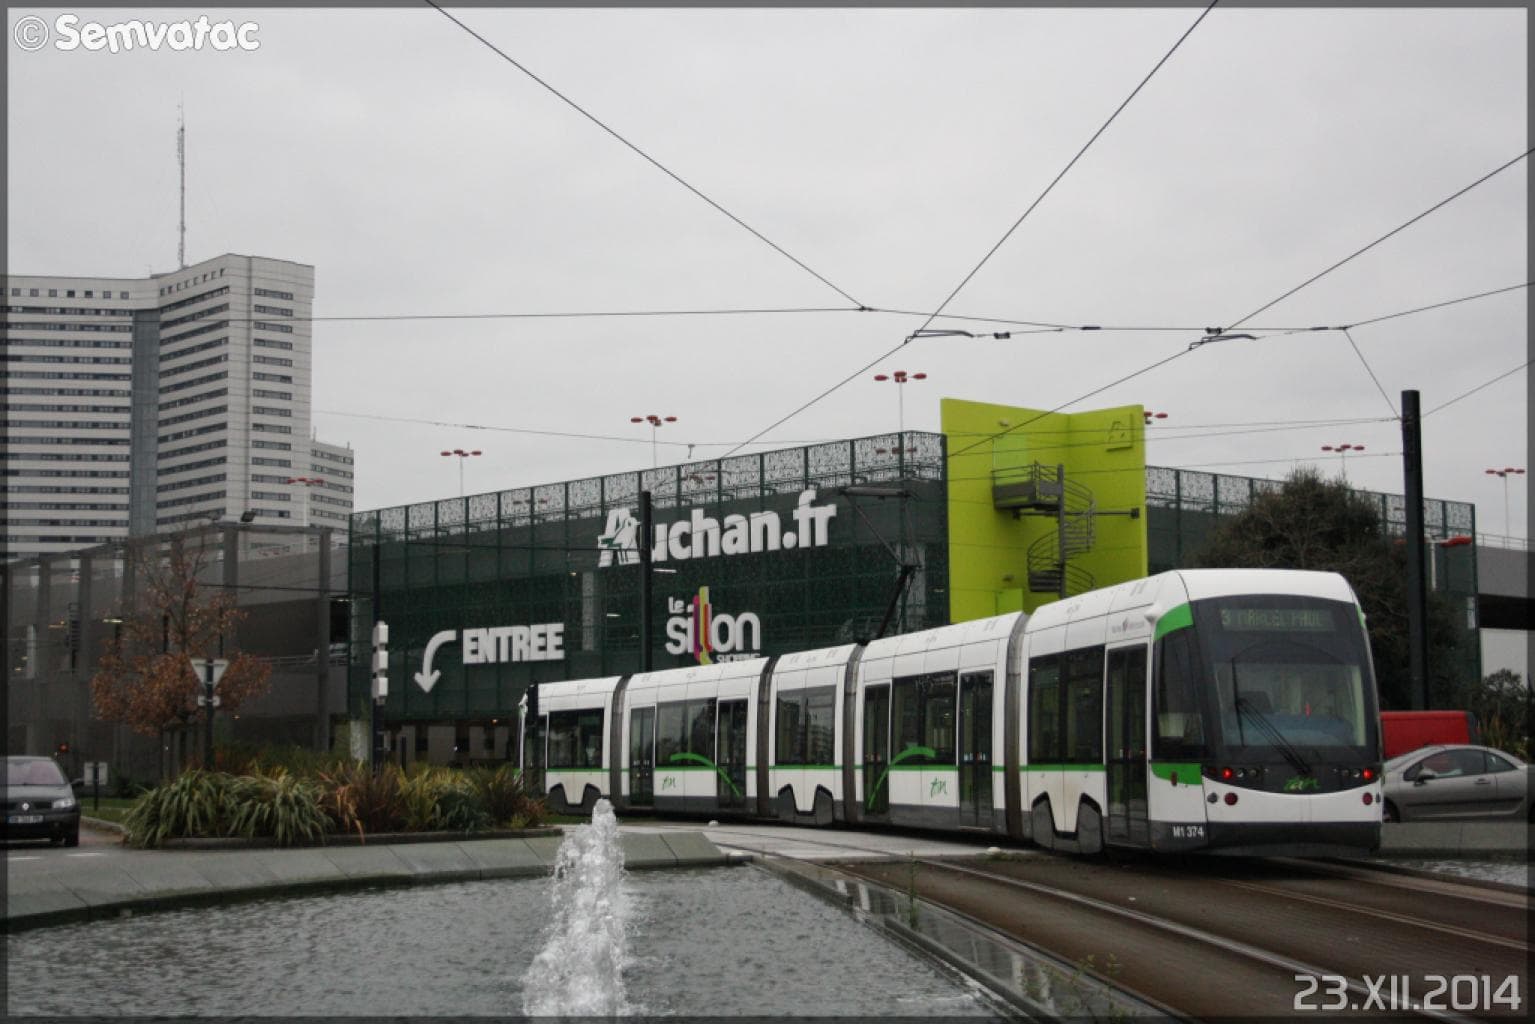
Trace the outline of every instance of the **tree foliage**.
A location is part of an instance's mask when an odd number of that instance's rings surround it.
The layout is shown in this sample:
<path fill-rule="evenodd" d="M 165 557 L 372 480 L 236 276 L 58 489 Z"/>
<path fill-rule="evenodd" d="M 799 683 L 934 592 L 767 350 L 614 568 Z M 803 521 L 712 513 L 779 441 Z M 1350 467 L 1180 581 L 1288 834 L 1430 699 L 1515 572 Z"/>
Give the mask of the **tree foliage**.
<path fill-rule="evenodd" d="M 1302 469 L 1292 474 L 1279 488 L 1256 496 L 1245 512 L 1220 520 L 1188 562 L 1195 567 L 1300 569 L 1338 572 L 1350 582 L 1365 613 L 1382 705 L 1386 709 L 1411 707 L 1406 556 L 1405 545 L 1387 536 L 1375 504 L 1338 480 L 1325 480 L 1316 471 Z M 1453 655 L 1459 641 L 1452 610 L 1441 594 L 1429 593 L 1427 622 L 1431 705 L 1450 706 L 1457 696 Z"/>
<path fill-rule="evenodd" d="M 121 722 L 141 734 L 154 735 L 189 724 L 201 713 L 196 700 L 203 687 L 191 659 L 220 657 L 220 641 L 242 618 L 232 594 L 202 588 L 198 577 L 208 564 L 209 547 L 188 543 L 185 536 L 174 538 L 164 556 L 141 560 L 138 568 L 145 580 L 136 611 L 125 617 L 90 683 L 96 713 L 102 720 Z M 217 687 L 221 711 L 232 713 L 267 689 L 271 667 L 244 652 L 223 654 L 230 662 Z"/>
<path fill-rule="evenodd" d="M 1506 751 L 1528 761 L 1531 753 L 1530 738 L 1532 719 L 1535 714 L 1535 696 L 1527 682 L 1511 669 L 1501 669 L 1465 686 L 1458 704 L 1476 715 L 1485 744 Z"/>

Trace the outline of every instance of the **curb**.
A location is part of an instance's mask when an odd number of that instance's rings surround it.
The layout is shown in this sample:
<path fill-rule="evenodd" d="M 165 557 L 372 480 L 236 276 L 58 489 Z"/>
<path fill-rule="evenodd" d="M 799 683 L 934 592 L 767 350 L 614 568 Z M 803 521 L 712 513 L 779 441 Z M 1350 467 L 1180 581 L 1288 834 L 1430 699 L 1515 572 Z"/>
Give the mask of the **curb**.
<path fill-rule="evenodd" d="M 175 837 L 167 840 L 156 849 L 192 851 L 255 849 L 311 849 L 333 847 L 363 847 L 373 845 L 393 845 L 438 842 L 455 842 L 502 839 L 525 839 L 564 835 L 561 828 L 552 826 L 533 829 L 505 830 L 490 830 L 478 832 L 423 832 L 381 833 L 361 836 L 351 833 L 326 834 L 317 841 L 309 840 L 282 845 L 267 837 Z"/>

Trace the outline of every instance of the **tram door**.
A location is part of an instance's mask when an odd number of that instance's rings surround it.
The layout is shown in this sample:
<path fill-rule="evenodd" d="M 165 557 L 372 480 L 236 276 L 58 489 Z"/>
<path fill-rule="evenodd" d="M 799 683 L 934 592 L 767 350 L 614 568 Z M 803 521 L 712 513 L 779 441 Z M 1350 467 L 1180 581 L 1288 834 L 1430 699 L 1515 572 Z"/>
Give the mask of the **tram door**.
<path fill-rule="evenodd" d="M 890 684 L 869 687 L 865 691 L 863 726 L 863 812 L 873 815 L 885 815 L 889 813 L 889 785 L 891 690 Z"/>
<path fill-rule="evenodd" d="M 1146 708 L 1146 648 L 1137 647 L 1110 651 L 1107 668 L 1106 731 L 1108 738 L 1106 754 L 1107 814 L 1106 839 L 1143 846 L 1149 842 L 1147 815 Z"/>
<path fill-rule="evenodd" d="M 629 727 L 629 801 L 632 806 L 653 806 L 654 729 L 655 709 L 650 707 L 632 709 Z"/>
<path fill-rule="evenodd" d="M 717 798 L 720 807 L 744 807 L 745 801 L 747 749 L 747 701 L 743 700 L 719 701 L 718 708 L 717 755 Z"/>
<path fill-rule="evenodd" d="M 961 675 L 960 686 L 957 747 L 960 799 L 960 825 L 989 827 L 993 824 L 991 747 L 992 743 L 992 673 L 988 671 Z"/>

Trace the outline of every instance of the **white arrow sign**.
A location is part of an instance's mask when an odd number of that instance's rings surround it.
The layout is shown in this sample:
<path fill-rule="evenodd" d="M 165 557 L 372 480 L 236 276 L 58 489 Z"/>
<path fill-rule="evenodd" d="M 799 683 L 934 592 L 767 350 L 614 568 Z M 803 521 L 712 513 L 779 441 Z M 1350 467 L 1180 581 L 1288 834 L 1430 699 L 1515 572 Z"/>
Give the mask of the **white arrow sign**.
<path fill-rule="evenodd" d="M 457 630 L 446 630 L 437 633 L 430 639 L 424 651 L 422 665 L 422 670 L 414 675 L 415 680 L 425 692 L 430 693 L 435 684 L 440 677 L 440 672 L 432 670 L 432 661 L 439 647 L 444 644 L 457 641 Z"/>

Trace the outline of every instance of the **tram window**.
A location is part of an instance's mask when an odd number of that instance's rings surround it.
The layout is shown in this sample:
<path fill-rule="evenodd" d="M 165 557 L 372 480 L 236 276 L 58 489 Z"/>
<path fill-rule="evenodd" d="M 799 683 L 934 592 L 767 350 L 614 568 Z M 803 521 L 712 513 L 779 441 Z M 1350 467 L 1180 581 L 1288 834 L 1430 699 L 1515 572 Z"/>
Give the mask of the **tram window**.
<path fill-rule="evenodd" d="M 955 720 L 956 690 L 954 674 L 948 673 L 925 677 L 925 698 L 923 702 L 925 745 L 933 749 L 935 763 L 952 765 L 956 763 L 955 748 Z"/>
<path fill-rule="evenodd" d="M 806 691 L 806 763 L 816 765 L 831 765 L 835 764 L 834 740 L 835 690 L 829 687 Z"/>
<path fill-rule="evenodd" d="M 551 712 L 549 716 L 548 760 L 550 768 L 575 768 L 600 767 L 602 756 L 602 712 L 598 710 Z"/>
<path fill-rule="evenodd" d="M 1156 683 L 1154 691 L 1155 732 L 1153 739 L 1153 758 L 1198 758 L 1204 756 L 1206 748 L 1196 677 L 1192 630 L 1184 629 L 1169 634 L 1158 641 L 1156 656 Z"/>
<path fill-rule="evenodd" d="M 715 699 L 688 702 L 686 706 L 689 723 L 689 734 L 687 750 L 713 760 L 715 751 Z"/>
<path fill-rule="evenodd" d="M 777 700 L 776 761 L 777 765 L 806 765 L 829 766 L 836 762 L 834 738 L 836 689 L 832 686 L 782 693 Z"/>
<path fill-rule="evenodd" d="M 927 748 L 934 752 L 930 755 L 923 753 L 902 757 L 903 764 L 955 764 L 955 673 L 931 674 L 894 680 L 892 699 L 895 728 L 895 753 L 900 755 L 913 748 Z"/>
<path fill-rule="evenodd" d="M 658 705 L 656 715 L 656 765 L 661 766 L 669 764 L 673 755 L 686 750 L 687 730 L 686 705 L 681 702 Z"/>
<path fill-rule="evenodd" d="M 1030 763 L 1057 763 L 1063 760 L 1060 739 L 1060 660 L 1056 655 L 1032 660 L 1029 667 L 1029 730 L 1028 756 Z"/>
<path fill-rule="evenodd" d="M 779 694 L 777 701 L 776 763 L 780 765 L 796 765 L 804 763 L 803 731 L 801 694 L 797 691 L 787 694 Z"/>
<path fill-rule="evenodd" d="M 1069 763 L 1102 763 L 1102 700 L 1104 648 L 1094 648 L 1067 653 L 1065 657 L 1066 678 L 1065 731 L 1061 752 L 1063 760 Z"/>

